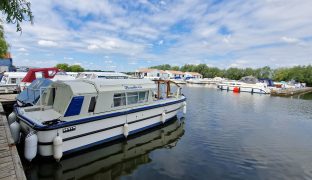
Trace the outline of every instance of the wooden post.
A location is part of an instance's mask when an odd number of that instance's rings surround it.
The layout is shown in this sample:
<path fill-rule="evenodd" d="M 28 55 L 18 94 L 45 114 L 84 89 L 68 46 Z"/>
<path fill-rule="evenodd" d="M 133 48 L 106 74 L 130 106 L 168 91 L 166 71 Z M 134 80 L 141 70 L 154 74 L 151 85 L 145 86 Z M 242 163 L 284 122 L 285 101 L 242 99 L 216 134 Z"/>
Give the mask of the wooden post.
<path fill-rule="evenodd" d="M 158 85 L 157 98 L 158 99 L 160 99 L 160 83 L 161 82 L 157 81 Z"/>
<path fill-rule="evenodd" d="M 166 82 L 166 86 L 167 92 L 166 93 L 166 97 L 169 98 L 170 90 L 170 88 L 169 81 Z"/>
<path fill-rule="evenodd" d="M 169 80 L 168 83 L 169 90 L 168 91 L 170 96 L 171 92 L 171 85 Z"/>

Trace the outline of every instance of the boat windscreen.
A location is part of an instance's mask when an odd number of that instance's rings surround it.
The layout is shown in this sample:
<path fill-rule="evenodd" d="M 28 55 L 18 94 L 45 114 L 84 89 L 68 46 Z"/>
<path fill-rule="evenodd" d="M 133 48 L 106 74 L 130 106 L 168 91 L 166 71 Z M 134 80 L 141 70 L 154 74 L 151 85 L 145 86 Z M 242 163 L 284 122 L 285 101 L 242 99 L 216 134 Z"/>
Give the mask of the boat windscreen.
<path fill-rule="evenodd" d="M 51 80 L 42 78 L 40 78 L 35 80 L 30 84 L 30 85 L 17 96 L 17 101 L 18 101 L 24 104 L 24 105 L 31 104 L 31 105 L 35 104 L 38 100 L 40 96 L 40 89 L 43 89 L 48 87 L 52 82 Z"/>

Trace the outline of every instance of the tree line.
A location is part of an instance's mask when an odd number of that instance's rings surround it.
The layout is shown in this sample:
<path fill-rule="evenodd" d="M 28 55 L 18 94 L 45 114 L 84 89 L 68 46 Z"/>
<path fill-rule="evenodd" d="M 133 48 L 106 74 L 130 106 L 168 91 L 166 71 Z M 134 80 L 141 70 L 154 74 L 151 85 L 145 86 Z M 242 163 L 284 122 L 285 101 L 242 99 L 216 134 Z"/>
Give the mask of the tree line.
<path fill-rule="evenodd" d="M 59 63 L 61 64 L 57 64 L 56 67 L 57 68 L 64 71 L 69 72 L 81 72 L 85 71 L 84 68 L 83 68 L 79 65 L 70 65 L 66 63 Z"/>
<path fill-rule="evenodd" d="M 303 66 L 285 67 L 281 68 L 273 69 L 268 66 L 266 66 L 259 68 L 236 68 L 232 67 L 227 69 L 222 69 L 215 67 L 210 67 L 205 64 L 201 64 L 197 65 L 186 64 L 180 67 L 178 66 L 171 66 L 168 64 L 163 65 L 153 66 L 149 68 L 152 68 L 162 70 L 177 70 L 185 72 L 197 72 L 203 75 L 204 78 L 208 78 L 221 77 L 236 80 L 238 80 L 245 76 L 253 76 L 257 78 L 267 78 L 272 79 L 275 81 L 287 81 L 294 80 L 298 82 L 304 82 L 308 84 L 306 85 L 312 86 L 312 65 Z"/>

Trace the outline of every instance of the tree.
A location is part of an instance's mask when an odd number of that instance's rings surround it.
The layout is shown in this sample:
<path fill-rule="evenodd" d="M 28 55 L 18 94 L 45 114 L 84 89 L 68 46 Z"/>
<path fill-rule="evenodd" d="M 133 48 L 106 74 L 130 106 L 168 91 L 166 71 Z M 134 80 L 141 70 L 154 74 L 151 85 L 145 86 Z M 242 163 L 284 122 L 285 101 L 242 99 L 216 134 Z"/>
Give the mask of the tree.
<path fill-rule="evenodd" d="M 19 24 L 24 21 L 31 21 L 29 22 L 33 23 L 33 17 L 32 12 L 30 7 L 31 5 L 31 3 L 26 0 L 1 0 L 0 3 L 0 11 L 2 11 L 6 16 L 6 22 L 9 23 L 16 24 L 16 27 L 17 31 L 22 31 L 21 25 Z"/>
<path fill-rule="evenodd" d="M 66 63 L 60 63 L 62 64 L 58 64 L 57 63 L 56 68 L 60 69 L 64 71 L 69 71 L 69 65 Z"/>
<path fill-rule="evenodd" d="M 149 68 L 155 69 L 164 70 L 171 70 L 171 66 L 169 64 L 165 64 L 163 65 L 153 66 Z"/>
<path fill-rule="evenodd" d="M 8 44 L 5 39 L 4 34 L 3 28 L 1 24 L 0 25 L 0 58 L 2 57 L 7 53 L 9 45 Z"/>
<path fill-rule="evenodd" d="M 272 71 L 270 67 L 268 66 L 264 66 L 266 67 L 259 68 L 259 70 L 260 74 L 259 74 L 258 78 L 271 78 L 272 76 Z"/>
<path fill-rule="evenodd" d="M 178 66 L 175 66 L 171 67 L 171 70 L 179 71 L 180 67 Z"/>
<path fill-rule="evenodd" d="M 227 69 L 226 73 L 226 77 L 230 79 L 237 80 L 241 79 L 243 76 L 243 71 L 241 69 L 235 68 L 230 68 L 228 69 Z"/>
<path fill-rule="evenodd" d="M 83 72 L 84 71 L 84 67 L 83 69 L 80 65 L 72 65 L 70 66 L 69 67 L 69 71 L 72 72 Z"/>

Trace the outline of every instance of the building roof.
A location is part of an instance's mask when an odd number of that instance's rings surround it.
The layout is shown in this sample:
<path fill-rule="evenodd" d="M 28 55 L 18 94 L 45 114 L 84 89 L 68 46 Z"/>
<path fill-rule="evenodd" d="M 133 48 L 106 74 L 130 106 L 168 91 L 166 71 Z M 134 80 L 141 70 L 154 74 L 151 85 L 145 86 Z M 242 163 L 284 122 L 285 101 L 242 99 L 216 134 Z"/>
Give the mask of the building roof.
<path fill-rule="evenodd" d="M 185 74 L 189 74 L 195 76 L 193 75 L 201 76 L 203 75 L 197 72 L 185 72 Z"/>
<path fill-rule="evenodd" d="M 145 73 L 156 71 L 163 74 L 167 74 L 167 72 L 163 70 L 154 69 L 146 68 L 143 68 L 136 70 L 136 72 L 140 72 Z"/>
<path fill-rule="evenodd" d="M 137 72 L 148 73 L 149 72 L 158 71 L 160 71 L 156 69 L 142 68 L 135 71 Z"/>
<path fill-rule="evenodd" d="M 166 71 L 173 74 L 184 75 L 184 72 L 180 71 L 170 70 L 168 70 Z"/>

